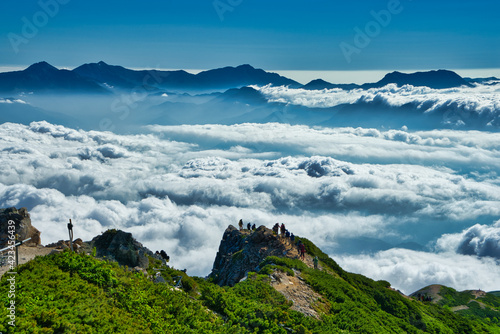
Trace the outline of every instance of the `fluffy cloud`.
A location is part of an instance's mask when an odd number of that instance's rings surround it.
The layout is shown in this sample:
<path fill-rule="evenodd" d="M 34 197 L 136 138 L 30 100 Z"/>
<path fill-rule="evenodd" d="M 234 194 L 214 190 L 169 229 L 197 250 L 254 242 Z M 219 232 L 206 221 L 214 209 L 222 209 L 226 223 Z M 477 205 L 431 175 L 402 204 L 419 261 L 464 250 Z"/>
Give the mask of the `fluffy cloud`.
<path fill-rule="evenodd" d="M 22 104 L 26 104 L 26 102 L 20 99 L 6 98 L 0 98 L 0 103 L 10 104 L 17 103 Z"/>
<path fill-rule="evenodd" d="M 255 208 L 268 211 L 297 210 L 306 212 L 319 210 L 344 213 L 352 211 L 390 216 L 402 215 L 403 220 L 437 218 L 457 221 L 500 214 L 497 172 L 500 161 L 497 134 L 470 132 L 466 140 L 452 131 L 439 131 L 412 133 L 405 131 L 345 128 L 341 129 L 314 128 L 276 124 L 257 125 L 152 127 L 154 134 L 123 136 L 110 133 L 77 131 L 43 122 L 34 122 L 29 127 L 5 123 L 1 126 L 2 138 L 1 144 L 2 160 L 0 182 L 6 185 L 23 184 L 32 185 L 39 189 L 54 189 L 67 196 L 86 195 L 98 200 L 137 201 L 148 197 L 167 198 L 180 205 L 210 205 Z M 403 164 L 393 162 L 406 154 L 426 156 L 420 160 L 409 159 Z M 328 153 L 324 155 L 302 156 L 308 153 Z M 343 152 L 341 160 L 335 157 L 339 152 Z M 454 166 L 464 174 L 458 173 L 449 166 Z M 277 157 L 283 153 L 290 153 L 285 157 Z"/>
<path fill-rule="evenodd" d="M 480 113 L 491 113 L 500 110 L 500 99 L 498 95 L 500 89 L 499 85 L 477 85 L 473 87 L 465 87 L 445 89 L 433 89 L 426 87 L 416 87 L 409 85 L 399 87 L 393 83 L 380 88 L 347 90 L 337 88 L 333 89 L 315 90 L 295 89 L 283 86 L 278 87 L 268 86 L 261 87 L 251 86 L 261 92 L 272 102 L 288 103 L 310 107 L 331 107 L 343 104 L 382 102 L 390 106 L 399 107 L 408 103 L 412 103 L 425 110 L 432 111 L 453 104 L 464 109 L 474 110 Z"/>
<path fill-rule="evenodd" d="M 66 223 L 70 217 L 75 222 L 75 235 L 89 239 L 109 228 L 125 229 L 153 250 L 165 249 L 170 255 L 175 266 L 186 267 L 192 274 L 205 275 L 210 271 L 224 228 L 240 219 L 261 225 L 271 226 L 277 222 L 284 222 L 295 234 L 307 237 L 328 251 L 342 248 L 341 242 L 357 238 L 370 238 L 394 244 L 410 240 L 424 245 L 440 238 L 442 233 L 454 233 L 470 226 L 470 221 L 483 223 L 500 217 L 500 137 L 497 133 L 442 130 L 411 132 L 406 129 L 384 131 L 377 129 L 349 128 L 315 128 L 272 123 L 267 124 L 150 126 L 145 134 L 119 135 L 107 132 L 76 130 L 43 122 L 35 122 L 27 126 L 9 123 L 0 125 L 0 207 L 25 206 L 29 208 L 35 225 L 42 231 L 42 241 L 46 244 L 66 237 Z M 415 283 L 424 282 L 423 277 L 407 271 Z M 483 242 L 469 241 L 476 248 L 489 242 Z M 494 235 L 492 230 L 484 230 L 482 236 Z M 366 262 L 372 261 L 370 257 L 355 257 Z M 399 279 L 393 271 L 395 283 Z"/>
<path fill-rule="evenodd" d="M 441 165 L 456 169 L 491 170 L 500 173 L 500 133 L 493 133 L 473 131 L 462 131 L 440 130 L 412 132 L 401 130 L 382 131 L 375 129 L 351 128 L 325 128 L 273 123 L 261 124 L 209 125 L 159 126 L 149 126 L 148 129 L 156 133 L 161 137 L 177 141 L 195 143 L 212 154 L 227 157 L 226 149 L 232 149 L 232 158 L 236 157 L 234 147 L 238 145 L 252 150 L 255 158 L 273 158 L 285 155 L 325 155 L 352 162 L 361 162 L 387 164 L 427 165 L 432 166 Z M 239 152 L 239 157 L 252 157 L 248 151 L 244 156 Z M 190 153 L 193 158 L 195 153 Z"/>
<path fill-rule="evenodd" d="M 434 253 L 420 252 L 403 249 L 392 249 L 372 255 L 368 255 L 332 256 L 345 270 L 362 274 L 377 280 L 388 280 L 392 286 L 406 294 L 410 294 L 426 286 L 433 284 L 440 284 L 452 287 L 458 290 L 477 289 L 488 291 L 498 290 L 498 277 L 500 277 L 500 266 L 492 259 L 485 258 L 479 259 L 475 257 L 450 253 Z"/>
<path fill-rule="evenodd" d="M 437 240 L 437 249 L 444 250 L 454 251 L 460 254 L 469 255 L 475 255 L 479 257 L 491 257 L 500 260 L 500 221 L 495 222 L 492 226 L 476 224 L 458 234 L 445 234 Z"/>
<path fill-rule="evenodd" d="M 333 107 L 345 104 L 350 105 L 377 105 L 389 108 L 398 108 L 404 106 L 409 106 L 424 113 L 436 113 L 442 115 L 442 123 L 458 126 L 465 125 L 475 125 L 481 118 L 486 126 L 500 127 L 500 85 L 484 85 L 478 84 L 473 87 L 465 87 L 446 89 L 433 89 L 426 87 L 416 87 L 409 85 L 399 87 L 393 83 L 380 88 L 347 90 L 338 89 L 310 90 L 289 88 L 284 86 L 278 87 L 266 86 L 262 87 L 252 86 L 262 93 L 271 102 L 279 102 L 305 106 L 311 108 L 324 108 Z"/>

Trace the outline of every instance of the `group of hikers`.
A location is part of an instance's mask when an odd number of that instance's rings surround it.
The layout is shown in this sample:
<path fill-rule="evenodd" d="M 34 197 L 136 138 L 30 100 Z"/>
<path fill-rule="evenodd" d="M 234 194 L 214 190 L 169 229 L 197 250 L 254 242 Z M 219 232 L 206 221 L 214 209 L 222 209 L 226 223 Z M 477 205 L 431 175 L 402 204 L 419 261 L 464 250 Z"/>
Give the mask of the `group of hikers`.
<path fill-rule="evenodd" d="M 304 244 L 299 239 L 297 243 L 295 241 L 295 235 L 287 230 L 284 223 L 281 224 L 277 223 L 272 228 L 273 233 L 280 238 L 285 242 L 285 244 L 296 245 L 298 249 L 300 259 L 305 261 L 306 248 Z M 317 256 L 313 257 L 314 269 L 318 269 L 318 263 L 319 261 Z M 247 226 L 247 230 L 256 230 L 256 225 L 248 223 Z M 244 230 L 243 229 L 244 224 L 241 218 L 238 224 L 240 230 Z"/>
<path fill-rule="evenodd" d="M 432 297 L 424 294 L 420 294 L 420 292 L 417 296 L 417 299 L 424 302 L 428 302 L 432 301 Z"/>
<path fill-rule="evenodd" d="M 256 226 L 255 224 L 251 225 L 249 222 L 247 225 L 247 229 L 252 231 L 256 230 Z M 241 218 L 238 224 L 239 226 L 240 231 L 241 230 L 243 229 L 243 225 L 244 225 L 242 220 Z"/>
<path fill-rule="evenodd" d="M 294 244 L 295 242 L 295 238 L 294 234 L 289 232 L 286 228 L 284 223 L 281 224 L 277 223 L 272 228 L 274 234 L 281 237 L 283 240 L 284 238 L 285 243 L 289 243 Z"/>

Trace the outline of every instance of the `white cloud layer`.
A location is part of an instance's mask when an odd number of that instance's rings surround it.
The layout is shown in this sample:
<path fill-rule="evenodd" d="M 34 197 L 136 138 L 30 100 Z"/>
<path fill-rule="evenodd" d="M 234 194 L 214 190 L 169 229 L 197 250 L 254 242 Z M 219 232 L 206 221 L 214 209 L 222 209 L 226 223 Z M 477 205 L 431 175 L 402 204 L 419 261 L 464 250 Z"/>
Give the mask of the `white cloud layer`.
<path fill-rule="evenodd" d="M 458 106 L 463 106 L 470 109 L 474 109 L 480 112 L 490 112 L 500 110 L 500 86 L 496 85 L 477 85 L 473 87 L 464 87 L 445 89 L 434 89 L 427 87 L 418 87 L 407 85 L 399 87 L 395 84 L 389 84 L 380 88 L 345 90 L 337 88 L 333 89 L 314 90 L 296 89 L 283 86 L 276 87 L 270 86 L 259 87 L 254 85 L 252 87 L 259 90 L 272 102 L 279 102 L 288 103 L 310 107 L 331 107 L 343 104 L 350 104 L 361 102 L 385 101 L 388 105 L 399 107 L 408 103 L 416 103 L 426 110 L 431 111 L 447 104 L 454 103 Z M 424 105 L 429 103 L 429 107 Z"/>
<path fill-rule="evenodd" d="M 453 250 L 460 254 L 469 255 L 475 255 L 481 257 L 491 257 L 500 260 L 500 220 L 490 226 L 486 225 L 476 224 L 460 233 L 452 234 L 446 234 L 437 240 L 437 248 L 443 250 Z"/>
<path fill-rule="evenodd" d="M 135 135 L 119 135 L 107 132 L 75 130 L 42 122 L 35 122 L 28 126 L 10 123 L 0 124 L 0 207 L 25 206 L 30 209 L 34 225 L 42 231 L 42 243 L 47 243 L 67 238 L 66 223 L 70 217 L 75 224 L 75 235 L 87 240 L 109 228 L 119 228 L 132 232 L 137 239 L 153 250 L 166 249 L 175 266 L 187 268 L 191 274 L 206 275 L 210 271 L 224 228 L 241 220 L 271 227 L 276 221 L 283 222 L 296 234 L 307 237 L 327 251 L 342 249 L 341 240 L 364 237 L 395 244 L 409 240 L 423 245 L 437 240 L 441 250 L 454 253 L 471 254 L 457 251 L 459 245 L 469 245 L 477 256 L 489 255 L 485 250 L 498 235 L 498 226 L 472 225 L 476 223 L 488 224 L 500 217 L 500 134 L 486 132 L 441 130 L 412 132 L 405 129 L 384 131 L 359 128 L 315 128 L 272 123 L 264 124 L 169 126 L 150 126 L 147 133 Z M 388 270 L 383 277 L 398 287 L 424 285 L 428 280 L 417 272 L 407 271 L 409 281 L 405 281 L 394 271 Z M 427 257 L 433 261 L 447 260 L 439 254 L 393 251 L 390 255 L 395 267 L 402 266 L 409 258 Z M 468 275 L 458 276 L 455 287 L 466 286 Z M 352 260 L 369 263 L 373 258 L 353 255 Z M 493 263 L 485 258 L 474 260 L 485 266 Z M 365 275 L 379 275 L 374 269 Z"/>
<path fill-rule="evenodd" d="M 452 253 L 434 253 L 420 252 L 404 249 L 395 248 L 385 251 L 379 252 L 374 255 L 361 255 L 339 256 L 332 255 L 345 270 L 362 274 L 377 280 L 388 280 L 393 287 L 408 295 L 426 286 L 433 284 L 439 284 L 455 288 L 460 291 L 474 289 L 480 289 L 486 291 L 494 291 L 499 289 L 500 266 L 497 261 L 490 258 L 480 258 Z"/>
<path fill-rule="evenodd" d="M 335 107 L 343 104 L 360 105 L 372 104 L 385 106 L 389 108 L 397 108 L 406 105 L 410 105 L 419 110 L 426 113 L 443 113 L 443 122 L 459 126 L 467 124 L 472 124 L 477 121 L 478 116 L 489 119 L 487 125 L 498 127 L 500 123 L 500 85 L 486 85 L 478 84 L 473 87 L 464 87 L 445 89 L 433 89 L 426 87 L 416 87 L 409 85 L 399 87 L 393 83 L 380 88 L 345 90 L 339 88 L 318 90 L 295 89 L 282 86 L 278 87 L 266 86 L 262 87 L 251 86 L 261 92 L 271 102 L 278 102 L 317 108 Z"/>

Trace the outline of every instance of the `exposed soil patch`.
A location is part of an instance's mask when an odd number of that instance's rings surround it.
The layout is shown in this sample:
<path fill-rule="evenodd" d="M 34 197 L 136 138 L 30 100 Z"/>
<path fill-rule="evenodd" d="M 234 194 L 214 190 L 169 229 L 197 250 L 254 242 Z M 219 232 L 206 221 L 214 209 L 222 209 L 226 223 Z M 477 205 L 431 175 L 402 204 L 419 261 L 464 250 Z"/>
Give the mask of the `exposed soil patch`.
<path fill-rule="evenodd" d="M 325 307 L 325 303 L 323 300 L 322 296 L 317 293 L 308 285 L 304 282 L 300 276 L 300 272 L 294 270 L 295 276 L 293 277 L 279 271 L 276 271 L 270 275 L 271 279 L 271 286 L 281 293 L 289 300 L 293 302 L 291 309 L 298 311 L 307 316 L 310 316 L 319 319 L 319 316 L 317 310 Z"/>
<path fill-rule="evenodd" d="M 32 247 L 24 245 L 20 245 L 18 250 L 19 258 L 19 265 L 26 263 L 31 260 L 38 256 L 44 256 L 49 254 L 56 249 L 51 247 L 38 246 Z M 9 271 L 9 264 L 3 264 L 0 268 L 0 278 L 4 274 Z M 6 256 L 8 251 L 2 252 L 2 256 Z M 59 249 L 55 251 L 60 251 Z"/>

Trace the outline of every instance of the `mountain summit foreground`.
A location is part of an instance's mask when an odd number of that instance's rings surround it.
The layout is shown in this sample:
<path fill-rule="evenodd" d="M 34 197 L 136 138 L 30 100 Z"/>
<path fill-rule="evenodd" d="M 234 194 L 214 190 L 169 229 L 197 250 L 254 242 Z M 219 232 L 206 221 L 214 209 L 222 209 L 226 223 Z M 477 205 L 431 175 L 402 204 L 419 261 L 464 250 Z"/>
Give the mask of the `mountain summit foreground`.
<path fill-rule="evenodd" d="M 0 301 L 5 305 L 10 305 L 9 294 L 13 275 L 16 287 L 14 327 L 5 322 L 0 324 L 0 331 L 7 333 L 31 332 L 40 333 L 235 333 L 498 333 L 500 329 L 500 297 L 487 293 L 471 295 L 443 287 L 427 293 L 423 289 L 413 299 L 392 289 L 387 281 L 374 281 L 361 275 L 346 272 L 332 259 L 307 239 L 298 237 L 294 241 L 303 243 L 306 255 L 301 261 L 295 242 L 263 226 L 253 229 L 238 229 L 230 225 L 224 233 L 211 275 L 207 278 L 190 277 L 185 272 L 169 267 L 164 260 L 148 251 L 143 252 L 147 268 L 121 266 L 116 262 L 99 258 L 95 249 L 88 254 L 83 246 L 78 254 L 66 250 L 35 259 L 17 268 L 15 274 L 4 273 L 0 283 Z M 132 257 L 138 244 L 131 236 L 120 231 L 110 230 L 104 236 L 123 235 L 126 244 L 113 246 L 123 254 L 129 252 Z M 5 319 L 13 312 L 4 307 L 0 311 L 0 316 Z M 454 306 L 468 302 L 468 308 Z M 316 269 L 313 263 L 315 256 L 319 260 Z"/>

